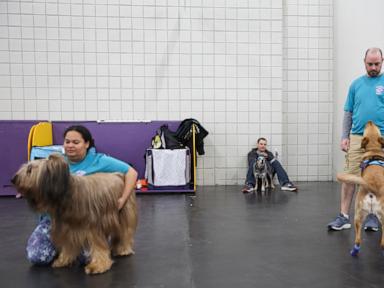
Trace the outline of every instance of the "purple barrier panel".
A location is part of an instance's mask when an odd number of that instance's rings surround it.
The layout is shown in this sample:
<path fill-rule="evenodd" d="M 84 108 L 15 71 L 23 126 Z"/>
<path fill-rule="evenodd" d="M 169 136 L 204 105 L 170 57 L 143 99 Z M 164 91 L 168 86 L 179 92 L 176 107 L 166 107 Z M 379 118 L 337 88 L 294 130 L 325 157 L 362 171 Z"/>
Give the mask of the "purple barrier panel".
<path fill-rule="evenodd" d="M 95 141 L 96 150 L 99 152 L 104 153 L 131 164 L 139 172 L 139 178 L 144 178 L 145 168 L 145 161 L 144 157 L 146 149 L 151 147 L 151 141 L 157 130 L 162 124 L 167 124 L 171 131 L 176 131 L 181 121 L 169 121 L 127 122 L 114 122 L 76 121 L 53 121 L 53 140 L 54 144 L 62 144 L 64 131 L 71 125 L 83 125 L 89 129 Z"/>
<path fill-rule="evenodd" d="M 151 140 L 160 126 L 167 123 L 171 131 L 176 131 L 181 121 L 118 122 L 75 121 L 53 121 L 53 144 L 58 145 L 63 144 L 63 134 L 66 128 L 72 125 L 78 124 L 86 126 L 91 132 L 94 138 L 97 151 L 110 155 L 128 163 L 132 164 L 139 174 L 139 178 L 144 178 L 145 168 L 145 161 L 144 157 L 146 149 L 151 146 Z M 0 156 L 3 161 L 0 170 L 0 196 L 15 195 L 15 190 L 11 185 L 10 181 L 14 174 L 23 163 L 27 162 L 27 144 L 29 132 L 31 127 L 41 121 L 23 120 L 19 121 L 11 120 L 4 120 L 0 122 Z M 179 192 L 179 189 L 169 189 L 169 192 Z M 180 188 L 181 193 L 186 191 Z"/>
<path fill-rule="evenodd" d="M 2 160 L 2 164 L 0 167 L 0 196 L 15 195 L 15 189 L 10 185 L 12 185 L 10 181 L 15 173 L 23 163 L 27 162 L 28 158 L 27 147 L 29 131 L 31 127 L 40 121 L 19 120 L 21 121 L 13 120 L 0 120 L 0 159 Z"/>

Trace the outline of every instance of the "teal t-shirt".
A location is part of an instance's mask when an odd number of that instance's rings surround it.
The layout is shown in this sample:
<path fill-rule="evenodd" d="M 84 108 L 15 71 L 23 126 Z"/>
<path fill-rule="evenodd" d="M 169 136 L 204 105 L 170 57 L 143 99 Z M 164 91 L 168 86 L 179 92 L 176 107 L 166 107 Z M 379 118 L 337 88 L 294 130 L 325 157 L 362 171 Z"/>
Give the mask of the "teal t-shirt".
<path fill-rule="evenodd" d="M 94 147 L 91 147 L 87 153 L 86 157 L 81 161 L 76 163 L 72 163 L 66 159 L 69 165 L 70 171 L 73 174 L 81 176 L 88 175 L 100 172 L 108 173 L 119 172 L 125 174 L 127 173 L 130 167 L 128 164 L 115 158 L 114 158 L 102 153 L 97 153 Z"/>
<path fill-rule="evenodd" d="M 71 173 L 79 176 L 88 175 L 100 172 L 101 173 L 109 173 L 118 172 L 126 174 L 130 168 L 128 164 L 115 158 L 114 158 L 102 153 L 97 153 L 94 147 L 93 147 L 88 150 L 86 157 L 82 161 L 75 163 L 70 163 L 66 157 L 64 156 L 69 166 Z M 49 219 L 50 215 L 47 213 L 42 213 L 39 217 L 41 222 L 44 219 Z"/>
<path fill-rule="evenodd" d="M 362 135 L 367 122 L 371 120 L 378 126 L 382 134 L 384 134 L 384 75 L 382 74 L 377 77 L 369 77 L 366 75 L 360 77 L 352 82 L 348 94 L 344 107 L 344 111 L 352 113 L 352 126 L 351 133 Z"/>

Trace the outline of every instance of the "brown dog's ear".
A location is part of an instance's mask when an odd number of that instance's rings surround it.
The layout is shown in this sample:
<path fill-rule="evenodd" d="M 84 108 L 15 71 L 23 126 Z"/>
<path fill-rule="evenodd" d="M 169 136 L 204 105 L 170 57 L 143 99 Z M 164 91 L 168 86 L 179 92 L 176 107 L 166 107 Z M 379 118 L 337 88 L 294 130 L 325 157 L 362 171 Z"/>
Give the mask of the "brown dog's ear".
<path fill-rule="evenodd" d="M 381 143 L 381 148 L 384 148 L 384 138 L 383 137 L 379 137 L 379 140 L 378 138 L 380 145 Z"/>
<path fill-rule="evenodd" d="M 367 137 L 363 137 L 361 144 L 361 148 L 364 149 L 365 149 L 368 143 L 369 143 L 369 139 Z"/>

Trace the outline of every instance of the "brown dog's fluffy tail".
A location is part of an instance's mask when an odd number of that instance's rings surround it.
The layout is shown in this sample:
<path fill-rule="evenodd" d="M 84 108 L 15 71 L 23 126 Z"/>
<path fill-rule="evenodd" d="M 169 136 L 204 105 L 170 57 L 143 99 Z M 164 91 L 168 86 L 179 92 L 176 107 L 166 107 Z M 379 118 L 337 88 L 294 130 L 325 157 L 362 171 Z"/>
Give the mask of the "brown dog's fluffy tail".
<path fill-rule="evenodd" d="M 356 184 L 361 185 L 366 187 L 368 186 L 367 184 L 361 176 L 357 176 L 352 174 L 342 173 L 338 173 L 336 178 L 337 178 L 338 181 L 341 182 L 349 184 Z"/>

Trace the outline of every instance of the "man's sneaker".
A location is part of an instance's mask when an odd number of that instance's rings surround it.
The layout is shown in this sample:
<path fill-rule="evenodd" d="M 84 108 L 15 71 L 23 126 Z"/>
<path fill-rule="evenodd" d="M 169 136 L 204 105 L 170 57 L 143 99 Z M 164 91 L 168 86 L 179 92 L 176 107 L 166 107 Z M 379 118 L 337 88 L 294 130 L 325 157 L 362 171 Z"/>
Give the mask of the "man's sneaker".
<path fill-rule="evenodd" d="M 339 231 L 345 229 L 350 229 L 351 227 L 351 225 L 349 219 L 344 216 L 345 215 L 339 214 L 334 221 L 330 222 L 328 225 L 328 229 L 330 230 L 334 230 Z"/>
<path fill-rule="evenodd" d="M 364 230 L 367 231 L 373 231 L 375 232 L 379 230 L 379 221 L 375 214 L 370 213 L 366 218 L 364 226 Z"/>
<path fill-rule="evenodd" d="M 242 192 L 245 193 L 249 193 L 253 191 L 254 189 L 254 187 L 250 184 L 245 184 L 243 188 L 242 187 Z"/>
<path fill-rule="evenodd" d="M 297 187 L 292 184 L 292 183 L 289 182 L 287 183 L 282 186 L 281 185 L 281 190 L 288 191 L 297 191 Z"/>

